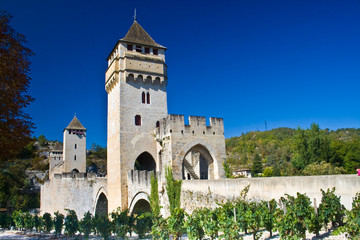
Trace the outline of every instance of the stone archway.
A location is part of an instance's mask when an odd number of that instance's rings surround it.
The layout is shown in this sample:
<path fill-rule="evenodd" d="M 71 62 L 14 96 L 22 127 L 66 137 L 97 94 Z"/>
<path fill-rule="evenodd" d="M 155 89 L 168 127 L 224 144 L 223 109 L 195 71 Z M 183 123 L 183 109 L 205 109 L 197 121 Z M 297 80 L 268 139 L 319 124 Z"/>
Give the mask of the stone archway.
<path fill-rule="evenodd" d="M 144 171 L 142 170 L 151 171 L 156 170 L 156 163 L 154 159 L 151 154 L 147 152 L 142 152 L 137 158 L 134 165 L 134 169 L 137 170 Z"/>
<path fill-rule="evenodd" d="M 98 198 L 97 201 L 95 209 L 95 216 L 100 215 L 107 215 L 108 213 L 108 200 L 104 193 L 101 193 Z"/>
<path fill-rule="evenodd" d="M 182 180 L 203 179 L 214 179 L 214 161 L 208 149 L 204 145 L 198 144 L 189 149 L 185 155 L 182 161 Z"/>
<path fill-rule="evenodd" d="M 150 204 L 149 201 L 149 197 L 147 193 L 143 192 L 138 192 L 132 199 L 129 206 L 129 211 L 134 214 L 137 214 L 143 212 L 150 212 L 151 210 Z"/>

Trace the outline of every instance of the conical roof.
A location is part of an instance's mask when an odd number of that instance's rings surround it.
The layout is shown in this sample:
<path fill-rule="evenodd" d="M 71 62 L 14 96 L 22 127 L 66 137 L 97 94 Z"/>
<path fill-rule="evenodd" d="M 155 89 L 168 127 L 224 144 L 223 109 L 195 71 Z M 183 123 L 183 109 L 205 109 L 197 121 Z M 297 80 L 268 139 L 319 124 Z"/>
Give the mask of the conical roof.
<path fill-rule="evenodd" d="M 161 44 L 157 44 L 151 37 L 140 25 L 137 21 L 134 21 L 132 25 L 125 36 L 125 37 L 120 40 L 121 41 L 129 42 L 132 43 L 136 43 L 160 48 L 164 48 L 165 50 L 165 47 L 160 45 Z"/>
<path fill-rule="evenodd" d="M 84 128 L 82 124 L 80 122 L 76 116 L 74 116 L 74 117 L 70 123 L 65 129 L 83 130 L 87 131 L 86 130 L 86 128 Z"/>
<path fill-rule="evenodd" d="M 63 148 L 62 144 L 61 144 L 58 142 L 57 141 L 54 145 L 53 150 L 63 150 Z"/>

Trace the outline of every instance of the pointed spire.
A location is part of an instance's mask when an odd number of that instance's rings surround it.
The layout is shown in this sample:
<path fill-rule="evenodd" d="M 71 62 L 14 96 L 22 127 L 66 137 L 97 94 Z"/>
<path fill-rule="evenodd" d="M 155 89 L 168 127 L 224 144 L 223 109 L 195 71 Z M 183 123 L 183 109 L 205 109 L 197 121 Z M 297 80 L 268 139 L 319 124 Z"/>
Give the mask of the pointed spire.
<path fill-rule="evenodd" d="M 136 8 L 135 10 L 134 21 L 132 25 L 128 31 L 124 38 L 120 39 L 120 41 L 122 41 L 132 43 L 136 43 L 149 46 L 166 49 L 165 47 L 158 44 L 154 41 L 151 37 L 140 25 L 136 20 Z"/>
<path fill-rule="evenodd" d="M 70 123 L 65 129 L 79 130 L 83 130 L 86 131 L 86 127 L 85 129 L 84 127 L 80 122 L 76 116 L 74 116 L 74 117 Z"/>

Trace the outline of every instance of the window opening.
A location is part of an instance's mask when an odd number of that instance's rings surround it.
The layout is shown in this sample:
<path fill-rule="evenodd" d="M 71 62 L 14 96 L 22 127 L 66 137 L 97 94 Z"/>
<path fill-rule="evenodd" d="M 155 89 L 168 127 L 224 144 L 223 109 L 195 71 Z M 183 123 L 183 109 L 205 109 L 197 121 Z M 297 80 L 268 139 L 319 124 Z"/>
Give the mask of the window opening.
<path fill-rule="evenodd" d="M 129 44 L 127 46 L 127 50 L 132 51 L 133 51 L 133 45 Z"/>
<path fill-rule="evenodd" d="M 77 149 L 77 144 L 74 145 L 75 149 Z"/>
<path fill-rule="evenodd" d="M 156 127 L 160 127 L 160 124 L 158 120 L 156 123 Z"/>
<path fill-rule="evenodd" d="M 153 55 L 158 55 L 158 49 L 153 49 Z"/>
<path fill-rule="evenodd" d="M 145 53 L 148 54 L 150 53 L 150 49 L 149 48 L 145 48 Z"/>
<path fill-rule="evenodd" d="M 76 155 L 74 155 L 74 160 L 76 160 Z"/>
<path fill-rule="evenodd" d="M 147 104 L 150 104 L 150 93 L 148 91 L 147 96 Z"/>
<path fill-rule="evenodd" d="M 136 115 L 135 118 L 135 125 L 140 126 L 141 126 L 141 116 L 140 115 Z"/>
<path fill-rule="evenodd" d="M 142 47 L 137 45 L 136 46 L 136 52 L 142 52 Z"/>
<path fill-rule="evenodd" d="M 142 103 L 145 104 L 145 92 L 142 92 Z"/>

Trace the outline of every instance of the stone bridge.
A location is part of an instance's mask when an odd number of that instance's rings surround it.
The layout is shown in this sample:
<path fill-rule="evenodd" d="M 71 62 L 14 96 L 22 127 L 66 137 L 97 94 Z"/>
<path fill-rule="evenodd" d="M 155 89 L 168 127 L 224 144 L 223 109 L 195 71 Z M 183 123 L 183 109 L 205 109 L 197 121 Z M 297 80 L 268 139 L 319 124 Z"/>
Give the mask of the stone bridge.
<path fill-rule="evenodd" d="M 218 207 L 218 203 L 234 199 L 240 196 L 241 191 L 248 185 L 251 185 L 247 196 L 249 200 L 269 200 L 274 198 L 278 201 L 281 197 L 287 194 L 295 196 L 297 192 L 306 193 L 313 203 L 316 201 L 317 205 L 321 202 L 321 189 L 336 188 L 335 194 L 341 197 L 341 201 L 347 209 L 351 209 L 352 200 L 356 193 L 360 191 L 360 177 L 353 175 L 328 175 L 324 176 L 306 176 L 284 177 L 252 178 L 228 179 L 206 180 L 183 180 L 182 184 L 181 207 L 190 213 L 194 208 L 205 207 L 209 207 L 213 208 Z M 151 172 L 132 170 L 128 172 L 129 210 L 134 213 L 141 211 L 150 211 L 149 199 L 151 186 L 150 187 Z M 165 217 L 169 215 L 167 198 L 164 182 L 159 182 L 159 192 L 160 204 L 163 206 L 162 213 Z M 162 179 L 158 173 L 158 180 Z"/>
<path fill-rule="evenodd" d="M 53 179 L 45 181 L 41 189 L 41 214 L 47 212 L 53 214 L 57 211 L 63 214 L 66 214 L 66 209 L 76 210 L 77 215 L 81 219 L 88 210 L 94 215 L 97 214 L 107 214 L 108 210 L 107 205 L 108 207 L 107 178 L 105 177 L 98 177 L 92 173 L 63 173 L 61 174 L 55 174 Z"/>

